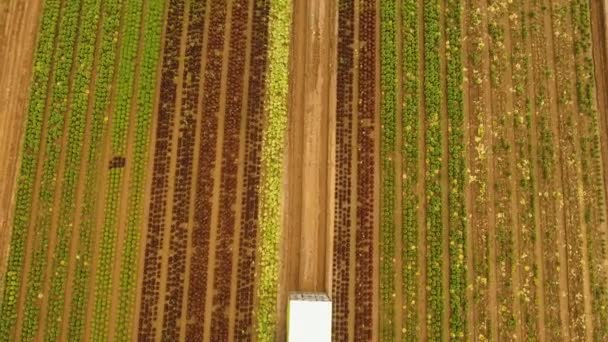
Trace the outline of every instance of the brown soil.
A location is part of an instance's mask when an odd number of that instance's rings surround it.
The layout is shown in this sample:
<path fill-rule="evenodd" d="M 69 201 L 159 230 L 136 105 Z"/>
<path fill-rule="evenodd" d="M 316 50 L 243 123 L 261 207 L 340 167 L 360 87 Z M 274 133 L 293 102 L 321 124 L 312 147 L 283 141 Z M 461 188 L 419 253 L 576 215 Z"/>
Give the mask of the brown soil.
<path fill-rule="evenodd" d="M 13 0 L 2 2 L 0 10 L 0 43 L 0 51 L 10 51 L 10 53 L 0 53 L 0 114 L 2 118 L 0 122 L 0 177 L 0 205 L 0 285 L 0 291 L 4 284 L 4 276 L 11 234 L 10 228 L 12 220 L 14 201 L 14 192 L 16 188 L 16 174 L 19 164 L 19 155 L 24 125 L 32 71 L 33 55 L 35 51 L 36 38 L 39 22 L 30 18 L 40 18 L 42 0 Z"/>

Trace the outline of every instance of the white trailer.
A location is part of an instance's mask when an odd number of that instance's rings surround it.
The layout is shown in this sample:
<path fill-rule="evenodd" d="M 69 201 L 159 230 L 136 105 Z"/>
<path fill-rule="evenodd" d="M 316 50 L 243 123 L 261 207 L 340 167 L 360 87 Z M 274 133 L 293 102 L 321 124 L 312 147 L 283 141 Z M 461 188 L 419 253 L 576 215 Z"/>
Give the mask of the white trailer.
<path fill-rule="evenodd" d="M 287 342 L 331 342 L 331 336 L 332 305 L 328 296 L 323 293 L 292 293 L 289 298 L 288 308 L 287 331 L 288 335 Z"/>

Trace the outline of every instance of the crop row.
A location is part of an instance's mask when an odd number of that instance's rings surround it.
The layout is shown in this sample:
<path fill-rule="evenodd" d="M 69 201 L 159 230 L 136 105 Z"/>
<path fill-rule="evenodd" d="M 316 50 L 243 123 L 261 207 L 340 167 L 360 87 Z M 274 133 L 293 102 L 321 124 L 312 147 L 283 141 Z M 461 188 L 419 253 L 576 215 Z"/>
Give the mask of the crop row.
<path fill-rule="evenodd" d="M 360 2 L 359 13 L 359 44 L 358 77 L 359 85 L 358 89 L 357 132 L 357 195 L 355 249 L 355 299 L 355 326 L 354 335 L 356 341 L 368 341 L 372 339 L 372 311 L 373 295 L 374 232 L 375 168 L 375 160 L 376 102 L 376 7 L 375 2 Z"/>
<path fill-rule="evenodd" d="M 190 209 L 194 146 L 197 121 L 197 107 L 199 100 L 199 92 L 203 33 L 206 2 L 190 2 L 186 46 L 182 82 L 183 96 L 181 100 L 181 115 L 180 113 L 173 203 L 172 220 L 170 233 L 166 293 L 165 302 L 174 304 L 165 307 L 163 321 L 162 340 L 179 340 L 179 329 L 178 322 L 182 315 L 182 305 L 184 294 L 184 277 L 186 270 L 186 250 L 188 242 L 188 227 Z M 177 116 L 179 111 L 173 115 Z"/>
<path fill-rule="evenodd" d="M 224 125 L 222 160 L 219 200 L 220 206 L 218 224 L 218 235 L 216 239 L 216 247 L 214 275 L 214 293 L 212 302 L 211 335 L 214 339 L 227 340 L 229 333 L 229 316 L 233 266 L 233 252 L 236 220 L 237 186 L 237 176 L 239 165 L 241 118 L 245 69 L 249 4 L 246 0 L 233 1 L 227 78 L 226 101 Z"/>
<path fill-rule="evenodd" d="M 78 50 L 75 61 L 77 65 L 75 72 L 73 89 L 74 95 L 72 99 L 67 140 L 67 147 L 60 205 L 59 218 L 56 235 L 57 243 L 52 257 L 51 280 L 51 287 L 48 302 L 48 308 L 46 322 L 45 341 L 56 341 L 59 337 L 61 322 L 58 318 L 62 316 L 66 289 L 66 283 L 70 261 L 70 244 L 75 216 L 76 206 L 76 191 L 80 170 L 81 158 L 89 105 L 89 86 L 91 80 L 95 49 L 101 1 L 97 0 L 85 0 L 83 4 Z"/>
<path fill-rule="evenodd" d="M 397 74 L 396 27 L 397 21 L 395 1 L 381 1 L 381 81 L 382 95 L 381 124 L 382 138 L 380 154 L 382 164 L 381 168 L 382 190 L 381 188 L 380 245 L 381 254 L 380 261 L 380 325 L 380 335 L 382 339 L 391 340 L 395 338 L 394 318 L 395 292 L 394 276 L 395 270 L 395 224 L 394 220 L 395 210 L 395 164 L 394 160 L 396 147 L 395 139 L 396 133 L 396 86 Z"/>
<path fill-rule="evenodd" d="M 260 190 L 260 252 L 259 263 L 260 269 L 258 293 L 258 303 L 257 340 L 262 342 L 275 340 L 277 291 L 279 270 L 280 212 L 281 208 L 280 200 L 281 196 L 283 165 L 283 153 L 287 120 L 288 68 L 291 19 L 291 0 L 271 0 L 269 20 L 269 55 L 268 78 L 266 79 L 267 99 L 265 106 L 267 115 L 265 129 L 262 142 L 262 151 L 261 158 L 263 175 Z"/>
<path fill-rule="evenodd" d="M 344 341 L 349 339 L 349 306 L 350 260 L 351 196 L 352 141 L 352 125 L 354 50 L 354 0 L 340 0 L 338 9 L 337 72 L 336 94 L 337 98 L 336 119 L 336 175 L 335 198 L 335 228 L 333 246 L 332 279 L 332 339 L 336 341 Z"/>
<path fill-rule="evenodd" d="M 469 185 L 472 205 L 471 232 L 471 238 L 473 267 L 472 286 L 474 296 L 471 305 L 475 317 L 471 336 L 480 336 L 480 339 L 489 339 L 491 335 L 491 324 L 489 307 L 490 257 L 489 253 L 490 238 L 489 229 L 491 212 L 490 211 L 491 202 L 489 196 L 492 189 L 489 180 L 489 171 L 490 166 L 488 158 L 492 140 L 492 133 L 489 129 L 490 125 L 491 109 L 486 101 L 489 96 L 486 81 L 489 77 L 488 72 L 484 69 L 482 61 L 484 56 L 488 52 L 487 48 L 484 18 L 487 14 L 481 4 L 471 1 L 470 6 L 467 10 L 468 17 L 467 24 L 469 44 L 468 59 L 469 59 L 470 125 L 469 179 Z"/>
<path fill-rule="evenodd" d="M 121 204 L 121 194 L 125 169 L 124 164 L 114 167 L 110 164 L 108 174 L 104 211 L 104 218 L 101 235 L 95 281 L 95 303 L 92 324 L 92 335 L 99 340 L 108 340 L 108 327 L 113 285 L 113 270 L 115 266 L 118 225 L 119 208 Z M 136 76 L 137 53 L 139 44 L 143 5 L 135 0 L 125 2 L 125 16 L 121 34 L 122 41 L 116 87 L 116 99 L 114 104 L 111 128 L 110 152 L 112 160 L 126 157 L 127 134 L 130 124 L 131 111 L 135 101 L 132 102 L 134 83 Z"/>
<path fill-rule="evenodd" d="M 442 283 L 442 242 L 443 231 L 442 212 L 443 208 L 440 175 L 442 164 L 442 137 L 440 121 L 441 103 L 444 95 L 441 90 L 440 75 L 440 65 L 439 48 L 441 35 L 440 31 L 439 2 L 435 0 L 424 0 L 424 63 L 425 67 L 424 82 L 424 93 L 426 117 L 426 167 L 425 174 L 427 238 L 427 315 L 428 340 L 441 340 L 443 335 L 442 328 L 443 302 Z"/>
<path fill-rule="evenodd" d="M 8 259 L 3 296 L 0 302 L 0 341 L 10 341 L 17 317 L 17 305 L 25 261 L 26 246 L 37 166 L 43 128 L 45 127 L 44 118 L 47 105 L 47 93 L 52 85 L 53 74 L 54 70 L 56 35 L 60 23 L 61 7 L 62 0 L 49 0 L 45 3 L 40 25 L 40 31 L 37 44 L 30 98 L 28 106 L 21 161 L 16 195 L 15 212 L 10 245 L 10 253 Z"/>
<path fill-rule="evenodd" d="M 559 142 L 561 158 L 560 162 L 563 178 L 569 180 L 563 184 L 564 190 L 563 202 L 564 208 L 568 287 L 569 332 L 571 340 L 584 340 L 587 334 L 592 333 L 586 331 L 584 293 L 584 267 L 583 244 L 586 226 L 584 220 L 583 196 L 578 191 L 582 186 L 580 163 L 580 150 L 578 134 L 578 112 L 575 100 L 576 93 L 575 82 L 576 78 L 573 52 L 572 31 L 569 14 L 570 9 L 568 1 L 552 3 L 551 14 L 554 45 L 561 47 L 555 49 L 555 80 L 558 97 L 558 113 Z"/>
<path fill-rule="evenodd" d="M 529 25 L 532 53 L 532 67 L 535 87 L 534 104 L 534 111 L 538 133 L 537 140 L 537 162 L 541 172 L 539 179 L 539 210 L 541 222 L 543 261 L 543 278 L 545 314 L 546 338 L 550 340 L 559 339 L 563 337 L 561 325 L 565 323 L 560 320 L 559 272 L 560 268 L 558 256 L 556 252 L 559 220 L 556 206 L 562 195 L 556 187 L 555 162 L 556 156 L 553 132 L 551 128 L 551 107 L 552 100 L 548 87 L 549 78 L 546 42 L 544 23 L 544 18 L 548 10 L 537 1 L 533 1 L 531 9 L 535 14 L 530 18 Z"/>
<path fill-rule="evenodd" d="M 117 45 L 116 34 L 119 28 L 121 15 L 121 7 L 117 0 L 105 1 L 103 17 L 102 33 L 99 55 L 99 61 L 96 67 L 96 75 L 94 91 L 94 102 L 91 117 L 91 123 L 89 147 L 87 154 L 87 168 L 84 183 L 85 190 L 81 214 L 81 218 L 78 230 L 79 234 L 76 252 L 77 256 L 72 287 L 72 302 L 69 317 L 68 340 L 75 340 L 81 339 L 84 332 L 86 314 L 85 313 L 89 291 L 89 281 L 93 259 L 93 240 L 96 211 L 96 205 L 98 201 L 98 185 L 100 172 L 99 170 L 102 140 L 106 133 L 108 117 L 107 109 L 110 102 L 110 86 L 114 80 L 115 70 Z"/>
<path fill-rule="evenodd" d="M 129 187 L 128 212 L 126 227 L 126 235 L 124 243 L 120 271 L 120 281 L 117 325 L 115 333 L 116 341 L 129 341 L 132 336 L 132 322 L 134 318 L 135 300 L 135 290 L 137 286 L 137 268 L 139 260 L 140 231 L 143 219 L 143 197 L 149 148 L 150 132 L 157 76 L 157 66 L 160 53 L 161 38 L 165 0 L 150 0 L 147 6 L 143 35 L 141 64 L 139 72 L 139 81 L 136 94 L 137 98 L 137 110 L 135 126 L 134 151 L 131 160 L 131 174 Z"/>
<path fill-rule="evenodd" d="M 488 44 L 490 64 L 490 82 L 492 115 L 491 120 L 493 138 L 492 151 L 492 164 L 495 172 L 494 195 L 494 206 L 495 234 L 494 238 L 496 258 L 495 263 L 496 285 L 496 294 L 498 307 L 496 327 L 499 340 L 513 340 L 516 331 L 514 285 L 514 236 L 513 232 L 514 220 L 512 204 L 513 184 L 511 176 L 512 168 L 511 149 L 512 139 L 511 135 L 512 127 L 511 94 L 508 89 L 511 82 L 508 67 L 509 52 L 507 46 L 505 24 L 508 19 L 507 7 L 502 5 L 501 1 L 492 1 L 487 8 L 488 16 L 488 27 L 489 39 Z"/>
<path fill-rule="evenodd" d="M 211 219 L 213 204 L 212 200 L 214 187 L 214 171 L 216 167 L 216 142 L 218 138 L 218 120 L 220 105 L 220 93 L 226 16 L 227 4 L 217 1 L 212 1 L 210 5 L 210 18 L 207 47 L 206 46 L 207 59 L 204 76 L 204 91 L 202 101 L 203 114 L 200 141 L 200 146 L 195 206 L 194 225 L 192 236 L 192 254 L 191 258 L 188 300 L 188 321 L 186 329 L 187 339 L 199 340 L 203 338 L 208 277 L 210 233 L 212 228 Z"/>
<path fill-rule="evenodd" d="M 598 116 L 596 108 L 594 72 L 591 54 L 591 22 L 588 1 L 575 0 L 570 2 L 570 6 L 572 18 L 576 73 L 576 95 L 579 112 L 579 134 L 581 146 L 581 167 L 583 171 L 583 185 L 585 216 L 585 222 L 588 226 L 587 233 L 588 261 L 591 285 L 593 322 L 593 340 L 599 341 L 608 339 L 608 285 L 607 277 L 608 271 L 603 260 L 606 260 L 606 233 L 601 231 L 601 227 L 605 222 L 605 201 L 603 191 L 603 183 L 601 173 Z"/>
<path fill-rule="evenodd" d="M 177 91 L 176 81 L 178 74 L 179 57 L 183 24 L 184 0 L 170 0 L 165 25 L 165 37 L 160 86 L 160 96 L 158 104 L 158 121 L 155 136 L 155 149 L 154 153 L 147 235 L 143 269 L 141 302 L 138 333 L 138 340 L 151 341 L 156 339 L 156 325 L 160 295 L 160 277 L 162 261 L 161 251 L 164 243 L 164 235 L 165 219 L 167 208 L 167 195 L 169 183 L 169 168 L 173 130 Z"/>
<path fill-rule="evenodd" d="M 64 133 L 64 127 L 72 96 L 72 79 L 73 59 L 74 51 L 77 46 L 81 1 L 71 1 L 66 4 L 62 15 L 57 46 L 58 52 L 54 80 L 54 85 L 50 102 L 50 113 L 48 119 L 46 142 L 39 197 L 38 214 L 32 217 L 35 235 L 30 269 L 26 286 L 27 290 L 24 309 L 24 318 L 22 324 L 21 340 L 32 340 L 36 335 L 38 330 L 40 306 L 40 298 L 46 294 L 42 293 L 43 285 L 47 272 L 47 257 L 49 245 L 56 185 Z"/>
<path fill-rule="evenodd" d="M 418 293 L 419 289 L 418 283 L 420 268 L 418 263 L 419 241 L 418 209 L 420 205 L 420 199 L 416 188 L 421 180 L 419 171 L 420 159 L 419 143 L 420 133 L 420 78 L 419 13 L 421 9 L 417 0 L 408 0 L 403 2 L 402 12 L 403 68 L 403 82 L 402 127 L 403 144 L 401 150 L 403 170 L 402 190 L 402 270 L 403 340 L 412 341 L 419 339 Z"/>
<path fill-rule="evenodd" d="M 259 198 L 259 183 L 260 185 L 262 128 L 264 116 L 264 92 L 266 81 L 268 30 L 269 0 L 254 1 L 252 24 L 251 50 L 250 65 L 250 79 L 248 85 L 247 113 L 245 139 L 244 174 L 241 223 L 238 254 L 236 302 L 238 306 L 236 316 L 234 338 L 239 341 L 251 341 L 253 337 L 253 318 L 255 267 L 257 245 Z"/>
<path fill-rule="evenodd" d="M 449 0 L 446 2 L 445 17 L 447 73 L 447 95 L 448 133 L 448 169 L 449 185 L 448 202 L 449 206 L 450 272 L 449 288 L 450 298 L 450 339 L 455 340 L 464 340 L 466 336 L 465 316 L 467 311 L 466 294 L 466 270 L 465 239 L 467 222 L 465 204 L 465 165 L 463 93 L 462 87 L 463 81 L 463 71 L 461 53 L 461 45 L 462 35 L 461 30 L 462 2 L 458 0 Z"/>

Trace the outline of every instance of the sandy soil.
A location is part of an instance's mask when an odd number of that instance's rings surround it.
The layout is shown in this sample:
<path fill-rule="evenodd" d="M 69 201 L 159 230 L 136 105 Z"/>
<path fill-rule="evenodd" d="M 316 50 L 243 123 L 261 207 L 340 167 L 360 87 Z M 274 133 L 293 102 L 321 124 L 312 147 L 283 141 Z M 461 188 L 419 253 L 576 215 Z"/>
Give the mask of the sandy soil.
<path fill-rule="evenodd" d="M 21 140 L 24 127 L 29 88 L 32 71 L 32 64 L 39 21 L 30 19 L 40 17 L 42 0 L 9 0 L 0 7 L 0 38 L 0 50 L 8 53 L 0 53 L 0 114 L 2 118 L 0 122 L 0 173 L 0 205 L 0 284 L 4 284 L 3 279 L 11 233 L 9 224 L 12 220 L 16 179 L 15 175 L 18 169 Z"/>

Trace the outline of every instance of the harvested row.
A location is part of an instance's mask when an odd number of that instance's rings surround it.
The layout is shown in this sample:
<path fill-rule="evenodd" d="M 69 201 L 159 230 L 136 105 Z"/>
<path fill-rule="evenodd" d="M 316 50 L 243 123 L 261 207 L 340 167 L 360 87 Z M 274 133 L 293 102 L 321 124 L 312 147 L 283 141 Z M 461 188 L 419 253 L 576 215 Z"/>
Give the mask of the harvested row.
<path fill-rule="evenodd" d="M 581 145 L 581 167 L 584 171 L 582 179 L 583 183 L 584 203 L 585 211 L 584 215 L 587 226 L 587 243 L 588 254 L 586 262 L 589 268 L 592 306 L 592 325 L 594 329 L 593 338 L 597 341 L 608 339 L 608 282 L 606 264 L 606 237 L 605 196 L 602 181 L 602 168 L 600 156 L 598 113 L 596 106 L 594 73 L 591 46 L 591 28 L 589 2 L 577 0 L 570 3 L 573 29 L 574 48 L 576 71 L 576 95 L 579 112 L 577 119 L 579 123 L 578 132 Z"/>
<path fill-rule="evenodd" d="M 98 30 L 98 20 L 101 9 L 101 0 L 85 0 L 82 6 L 82 22 L 79 35 L 80 40 L 75 58 L 78 65 L 75 71 L 73 90 L 74 94 L 71 105 L 69 124 L 67 132 L 67 146 L 62 189 L 60 200 L 59 218 L 57 224 L 56 236 L 57 241 L 52 256 L 52 262 L 49 273 L 51 277 L 50 291 L 46 316 L 45 341 L 55 341 L 59 339 L 61 322 L 58 318 L 63 314 L 67 278 L 70 261 L 70 245 L 75 217 L 77 184 L 78 186 L 85 132 L 88 125 L 87 115 L 89 107 L 89 87 L 91 82 Z"/>
<path fill-rule="evenodd" d="M 26 257 L 29 232 L 28 231 L 38 165 L 38 156 L 42 147 L 41 138 L 47 125 L 45 115 L 48 101 L 47 97 L 53 86 L 55 68 L 54 64 L 56 59 L 55 52 L 56 41 L 59 41 L 59 35 L 60 19 L 62 11 L 62 0 L 50 0 L 45 2 L 41 22 L 34 62 L 36 66 L 34 70 L 23 145 L 19 175 L 16 191 L 16 199 L 14 220 L 10 245 L 10 253 L 6 270 L 5 283 L 0 309 L 0 314 L 3 318 L 0 322 L 0 340 L 5 341 L 10 340 L 14 333 L 14 326 L 17 319 L 18 306 L 22 279 L 26 279 L 23 273 Z"/>
<path fill-rule="evenodd" d="M 497 308 L 498 307 L 496 327 L 498 339 L 502 341 L 509 341 L 517 338 L 517 330 L 515 306 L 514 271 L 515 260 L 513 227 L 516 223 L 512 213 L 516 212 L 512 209 L 512 181 L 510 177 L 512 168 L 510 159 L 512 139 L 510 134 L 513 130 L 511 91 L 511 81 L 508 45 L 511 41 L 507 38 L 508 28 L 505 24 L 508 17 L 508 9 L 500 0 L 490 2 L 488 8 L 488 44 L 490 64 L 490 72 L 489 76 L 491 101 L 491 125 L 494 136 L 492 144 L 492 156 L 491 165 L 494 169 L 495 174 L 494 193 L 494 213 L 495 229 L 494 242 L 496 257 L 495 263 Z"/>
<path fill-rule="evenodd" d="M 580 167 L 580 151 L 578 131 L 577 105 L 575 83 L 576 78 L 573 54 L 573 38 L 570 20 L 570 1 L 554 1 L 551 10 L 551 24 L 554 43 L 554 60 L 556 72 L 554 82 L 558 96 L 558 125 L 560 153 L 560 162 L 563 178 L 568 181 L 563 182 L 564 192 L 563 196 L 566 254 L 567 252 L 567 279 L 570 340 L 585 340 L 587 335 L 593 332 L 587 330 L 587 324 L 585 314 L 585 301 L 589 299 L 589 292 L 585 290 L 588 281 L 584 266 L 585 259 L 583 242 L 586 237 L 586 226 L 584 219 L 583 197 L 579 190 L 583 188 L 581 179 L 582 171 Z"/>
<path fill-rule="evenodd" d="M 22 307 L 23 313 L 21 327 L 21 340 L 32 340 L 38 332 L 40 306 L 38 305 L 44 285 L 48 258 L 47 258 L 50 241 L 54 240 L 52 226 L 53 209 L 60 161 L 62 157 L 65 125 L 66 118 L 69 123 L 69 113 L 72 99 L 73 79 L 72 74 L 74 65 L 73 60 L 74 52 L 79 42 L 78 35 L 81 1 L 71 1 L 66 4 L 61 19 L 58 42 L 56 47 L 59 52 L 55 71 L 53 92 L 49 101 L 50 111 L 46 128 L 46 138 L 43 158 L 38 160 L 42 165 L 42 172 L 38 197 L 38 207 L 31 212 L 30 228 L 35 232 L 31 247 L 31 257 L 27 281 L 23 280 L 25 287 L 25 302 Z"/>
<path fill-rule="evenodd" d="M 352 144 L 352 125 L 354 73 L 353 69 L 355 64 L 353 47 L 355 30 L 354 23 L 355 7 L 354 0 L 340 0 L 338 10 L 338 33 L 337 48 L 338 52 L 337 71 L 336 143 L 336 163 L 335 214 L 335 223 L 332 271 L 333 276 L 332 287 L 332 341 L 347 341 L 349 337 L 349 305 L 350 258 L 351 200 L 351 193 Z"/>
<path fill-rule="evenodd" d="M 468 154 L 470 210 L 473 214 L 470 221 L 471 228 L 472 266 L 469 286 L 472 286 L 473 300 L 471 307 L 473 319 L 470 334 L 485 339 L 491 339 L 490 286 L 490 241 L 493 237 L 490 233 L 490 223 L 493 213 L 491 208 L 493 204 L 490 197 L 494 188 L 490 181 L 491 164 L 488 159 L 492 145 L 492 135 L 490 118 L 492 114 L 488 99 L 487 87 L 490 75 L 484 64 L 484 56 L 488 53 L 486 39 L 486 9 L 481 2 L 473 0 L 468 2 L 467 15 L 468 62 L 469 98 L 470 104 Z"/>
<path fill-rule="evenodd" d="M 192 254 L 191 258 L 188 300 L 188 321 L 186 329 L 186 335 L 188 339 L 199 341 L 204 337 L 205 328 L 204 324 L 207 318 L 206 309 L 207 284 L 209 277 L 210 232 L 213 228 L 212 223 L 214 181 L 214 171 L 216 167 L 216 148 L 218 136 L 218 120 L 220 104 L 220 96 L 225 27 L 227 4 L 223 1 L 212 1 L 210 5 L 210 18 L 208 40 L 206 49 L 207 59 L 204 75 L 204 92 L 202 96 L 202 126 L 200 138 L 200 149 L 196 190 L 194 222 L 192 233 Z"/>
<path fill-rule="evenodd" d="M 165 4 L 165 0 L 149 0 L 147 6 L 147 10 L 144 15 L 146 19 L 143 34 L 143 52 L 139 74 L 139 83 L 135 94 L 137 98 L 137 109 L 135 129 L 135 145 L 132 158 L 128 202 L 128 212 L 125 241 L 123 247 L 119 279 L 120 283 L 117 326 L 115 330 L 115 340 L 120 341 L 127 341 L 131 339 L 135 307 L 135 294 L 141 235 L 140 229 L 143 219 L 143 195 L 150 142 L 150 131 L 157 74 L 157 66 L 160 53 L 162 22 Z"/>
<path fill-rule="evenodd" d="M 564 338 L 562 327 L 565 322 L 561 322 L 559 287 L 560 263 L 556 253 L 557 239 L 561 223 L 557 206 L 562 195 L 561 189 L 556 187 L 557 178 L 555 164 L 556 155 L 554 137 L 552 130 L 552 113 L 550 91 L 548 87 L 548 68 L 546 52 L 547 39 L 544 27 L 544 16 L 549 9 L 542 6 L 540 1 L 536 0 L 531 3 L 530 10 L 538 14 L 530 18 L 528 30 L 530 34 L 532 66 L 534 87 L 533 110 L 536 129 L 534 141 L 537 146 L 537 163 L 536 170 L 539 181 L 539 211 L 541 223 L 540 230 L 541 234 L 540 239 L 542 244 L 540 257 L 543 263 L 541 267 L 544 296 L 545 337 L 550 340 Z"/>
<path fill-rule="evenodd" d="M 537 243 L 537 205 L 536 194 L 535 153 L 533 153 L 531 123 L 532 125 L 531 109 L 528 95 L 532 88 L 532 80 L 528 74 L 531 61 L 526 48 L 528 43 L 527 26 L 527 17 L 525 13 L 524 0 L 516 0 L 508 7 L 508 15 L 510 27 L 511 49 L 511 59 L 513 98 L 513 121 L 514 147 L 512 151 L 516 164 L 510 167 L 515 167 L 514 178 L 517 185 L 514 195 L 517 204 L 516 211 L 516 219 L 513 227 L 516 233 L 515 242 L 518 246 L 516 253 L 518 264 L 517 270 L 520 283 L 517 293 L 520 301 L 520 312 L 516 320 L 521 328 L 520 338 L 524 340 L 539 340 L 539 316 L 537 283 L 539 274 L 537 261 L 535 257 Z"/>
<path fill-rule="evenodd" d="M 188 233 L 189 215 L 193 166 L 194 148 L 198 111 L 200 76 L 205 12 L 206 2 L 191 1 L 188 17 L 188 28 L 186 40 L 186 53 L 184 62 L 181 107 L 181 113 L 174 113 L 175 116 L 180 115 L 177 149 L 172 218 L 171 226 L 166 297 L 165 302 L 174 304 L 164 310 L 162 337 L 165 340 L 177 340 L 179 336 L 178 320 L 182 317 L 182 304 L 184 293 L 184 276 L 186 269 L 186 251 L 188 240 Z"/>
<path fill-rule="evenodd" d="M 263 97 L 266 81 L 268 30 L 269 0 L 254 1 L 252 25 L 251 49 L 250 64 L 250 79 L 247 94 L 247 110 L 245 140 L 244 175 L 241 218 L 238 254 L 237 289 L 236 298 L 237 308 L 234 337 L 238 341 L 252 341 L 254 334 L 253 328 L 254 288 L 256 251 L 258 242 L 257 235 L 259 222 L 258 218 L 259 202 L 259 186 L 260 182 L 262 137 L 264 113 L 264 104 Z"/>
<path fill-rule="evenodd" d="M 220 206 L 216 241 L 214 276 L 214 292 L 212 302 L 211 335 L 214 339 L 229 340 L 229 311 L 231 307 L 231 296 L 233 264 L 233 254 L 237 217 L 237 178 L 239 167 L 240 143 L 244 80 L 245 70 L 249 4 L 247 0 L 235 0 L 232 4 L 232 11 L 229 48 L 225 107 L 222 157 L 219 202 Z"/>
<path fill-rule="evenodd" d="M 165 36 L 165 45 L 163 49 L 163 57 L 160 86 L 160 98 L 158 104 L 158 121 L 155 136 L 155 148 L 153 162 L 153 172 L 152 176 L 147 236 L 143 268 L 141 302 L 138 332 L 138 339 L 144 341 L 156 340 L 156 322 L 158 318 L 158 302 L 160 298 L 160 277 L 162 261 L 161 253 L 164 242 L 164 224 L 167 211 L 167 193 L 169 185 L 169 165 L 171 158 L 174 118 L 176 103 L 177 85 L 175 81 L 178 73 L 179 55 L 183 25 L 184 0 L 170 0 L 166 19 Z"/>

